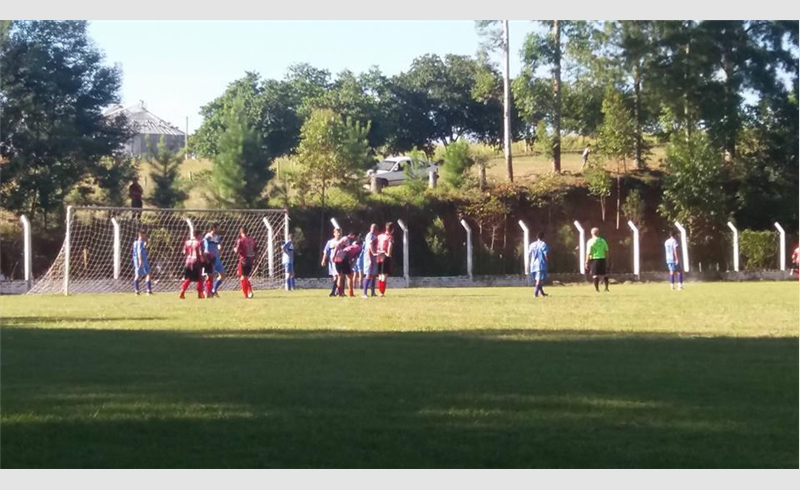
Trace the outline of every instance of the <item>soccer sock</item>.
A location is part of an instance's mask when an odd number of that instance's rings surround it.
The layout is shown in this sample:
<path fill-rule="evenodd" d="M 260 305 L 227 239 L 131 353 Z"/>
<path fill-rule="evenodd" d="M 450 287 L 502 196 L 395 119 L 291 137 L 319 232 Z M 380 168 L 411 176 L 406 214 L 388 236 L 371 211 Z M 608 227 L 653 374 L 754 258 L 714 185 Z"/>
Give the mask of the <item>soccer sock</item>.
<path fill-rule="evenodd" d="M 603 279 L 604 281 L 605 290 L 608 290 L 609 288 L 609 278 L 606 276 L 605 275 Z"/>
<path fill-rule="evenodd" d="M 293 290 L 294 288 L 294 277 L 289 277 L 288 281 L 289 289 L 289 290 Z"/>
<path fill-rule="evenodd" d="M 133 284 L 134 288 L 134 292 L 139 292 L 139 281 L 138 279 L 134 279 Z"/>
<path fill-rule="evenodd" d="M 370 282 L 371 295 L 374 296 L 375 296 L 376 278 L 373 277 Z"/>
<path fill-rule="evenodd" d="M 594 277 L 593 282 L 594 282 L 594 286 L 597 291 L 599 291 L 599 277 Z"/>
<path fill-rule="evenodd" d="M 245 279 L 247 288 L 248 295 L 249 294 L 253 294 L 253 289 L 251 281 L 250 282 L 249 278 Z"/>
<path fill-rule="evenodd" d="M 539 293 L 539 284 L 535 284 L 534 291 L 534 296 L 537 297 L 538 297 Z"/>
<path fill-rule="evenodd" d="M 218 278 L 214 283 L 212 288 L 213 292 L 217 292 L 222 282 L 222 278 Z"/>
<path fill-rule="evenodd" d="M 387 283 L 386 279 L 382 281 L 380 281 L 379 288 L 379 290 L 381 294 L 385 294 Z"/>
<path fill-rule="evenodd" d="M 675 277 L 674 274 L 670 274 L 670 281 L 671 285 L 674 285 L 675 281 Z"/>
<path fill-rule="evenodd" d="M 362 282 L 363 295 L 367 295 L 367 293 L 369 286 L 370 279 L 364 279 Z"/>
<path fill-rule="evenodd" d="M 210 297 L 213 291 L 213 281 L 211 277 L 209 276 L 206 281 L 206 287 L 207 295 Z"/>
<path fill-rule="evenodd" d="M 248 295 L 247 279 L 241 279 L 240 284 L 241 282 L 241 288 L 244 295 L 246 298 Z"/>
<path fill-rule="evenodd" d="M 149 278 L 146 282 L 146 288 L 148 293 L 152 293 L 151 279 L 150 281 Z"/>
<path fill-rule="evenodd" d="M 681 272 L 678 273 L 679 283 L 682 288 L 683 278 L 683 273 Z"/>
<path fill-rule="evenodd" d="M 192 280 L 186 279 L 182 284 L 180 292 L 181 292 L 181 294 L 185 293 L 185 292 L 188 288 Z"/>
<path fill-rule="evenodd" d="M 330 294 L 333 295 L 336 293 L 338 287 L 337 282 L 334 278 Z"/>

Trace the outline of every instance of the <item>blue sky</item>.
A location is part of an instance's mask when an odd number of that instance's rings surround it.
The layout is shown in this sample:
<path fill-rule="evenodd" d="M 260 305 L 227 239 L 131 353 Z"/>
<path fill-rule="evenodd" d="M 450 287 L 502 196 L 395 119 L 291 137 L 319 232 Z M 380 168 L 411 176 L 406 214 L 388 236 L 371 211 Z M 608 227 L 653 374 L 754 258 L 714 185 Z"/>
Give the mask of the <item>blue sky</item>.
<path fill-rule="evenodd" d="M 149 110 L 183 129 L 188 115 L 190 133 L 200 125 L 199 108 L 225 91 L 226 86 L 249 70 L 268 78 L 282 78 L 288 66 L 302 61 L 335 73 L 345 69 L 359 73 L 376 64 L 385 74 L 392 75 L 407 69 L 414 58 L 427 53 L 473 55 L 478 48 L 479 39 L 472 21 L 289 21 L 282 22 L 161 21 L 92 21 L 90 25 L 90 36 L 105 54 L 107 63 L 119 63 L 123 71 L 122 103 L 127 106 L 144 100 Z M 512 21 L 510 25 L 511 63 L 512 76 L 519 71 L 519 52 L 525 34 L 534 28 L 529 21 Z"/>

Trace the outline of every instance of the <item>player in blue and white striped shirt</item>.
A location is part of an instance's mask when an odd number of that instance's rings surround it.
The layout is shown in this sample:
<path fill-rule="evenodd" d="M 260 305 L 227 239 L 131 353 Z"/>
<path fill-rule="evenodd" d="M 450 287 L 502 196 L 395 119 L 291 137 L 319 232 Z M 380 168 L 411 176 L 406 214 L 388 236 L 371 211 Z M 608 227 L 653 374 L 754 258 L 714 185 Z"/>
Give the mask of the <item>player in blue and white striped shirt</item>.
<path fill-rule="evenodd" d="M 218 291 L 225 278 L 225 269 L 221 259 L 221 238 L 217 231 L 217 226 L 215 222 L 210 228 L 210 231 L 203 237 L 202 244 L 206 260 L 207 275 L 206 292 L 207 297 L 218 297 Z M 212 275 L 217 273 L 217 278 L 212 283 Z"/>
<path fill-rule="evenodd" d="M 547 272 L 547 265 L 549 257 L 549 247 L 544 241 L 544 232 L 540 231 L 537 235 L 537 240 L 529 245 L 528 249 L 530 264 L 530 271 L 532 278 L 535 282 L 535 297 L 538 297 L 540 292 L 543 298 L 547 296 L 543 290 L 543 283 L 546 278 Z"/>
<path fill-rule="evenodd" d="M 671 229 L 668 236 L 671 237 L 664 242 L 666 261 L 670 276 L 670 285 L 671 289 L 675 290 L 675 273 L 677 272 L 679 284 L 677 290 L 683 290 L 683 275 L 680 266 L 679 254 L 680 250 L 679 242 L 675 238 L 675 232 Z"/>
<path fill-rule="evenodd" d="M 132 254 L 135 275 L 133 283 L 135 295 L 139 295 L 139 284 L 140 278 L 144 277 L 146 282 L 146 288 L 148 296 L 152 294 L 152 290 L 150 274 L 150 270 L 147 258 L 145 231 L 139 231 L 137 240 L 133 241 Z"/>

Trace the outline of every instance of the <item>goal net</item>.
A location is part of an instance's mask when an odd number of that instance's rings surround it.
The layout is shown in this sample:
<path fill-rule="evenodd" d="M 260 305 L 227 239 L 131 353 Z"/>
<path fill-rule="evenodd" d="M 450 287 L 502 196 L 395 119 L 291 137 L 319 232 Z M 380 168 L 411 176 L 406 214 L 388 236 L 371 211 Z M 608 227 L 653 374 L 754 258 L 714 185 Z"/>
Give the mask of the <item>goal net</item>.
<path fill-rule="evenodd" d="M 284 270 L 281 259 L 281 246 L 288 230 L 288 214 L 282 210 L 203 210 L 94 207 L 69 207 L 67 214 L 66 236 L 60 252 L 46 274 L 36 281 L 29 294 L 64 293 L 132 292 L 132 282 L 134 277 L 133 244 L 140 230 L 145 231 L 147 255 L 154 292 L 177 292 L 183 279 L 184 263 L 184 243 L 192 231 L 201 240 L 213 224 L 217 224 L 217 232 L 221 237 L 221 259 L 228 277 L 221 287 L 222 291 L 239 289 L 239 281 L 235 278 L 238 261 L 235 245 L 240 226 L 244 226 L 258 248 L 251 276 L 253 289 L 275 289 L 284 286 Z"/>

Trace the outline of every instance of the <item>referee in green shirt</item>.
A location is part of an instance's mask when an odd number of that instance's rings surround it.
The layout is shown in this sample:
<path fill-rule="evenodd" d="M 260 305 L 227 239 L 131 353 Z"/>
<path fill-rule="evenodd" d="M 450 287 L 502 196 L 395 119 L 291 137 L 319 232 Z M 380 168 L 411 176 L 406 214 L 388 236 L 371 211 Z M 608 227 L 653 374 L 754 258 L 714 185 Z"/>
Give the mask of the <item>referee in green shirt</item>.
<path fill-rule="evenodd" d="M 600 276 L 602 276 L 606 292 L 609 292 L 609 281 L 606 270 L 606 263 L 609 253 L 609 248 L 605 239 L 599 236 L 599 229 L 595 227 L 591 229 L 592 238 L 587 243 L 586 269 L 592 274 L 595 289 L 599 292 L 599 284 Z"/>

